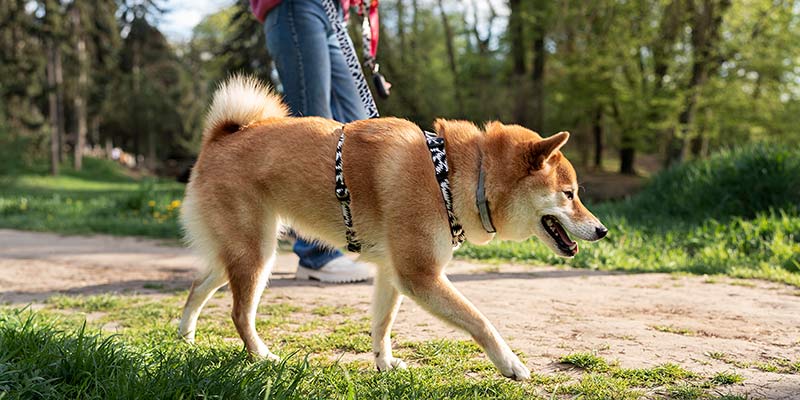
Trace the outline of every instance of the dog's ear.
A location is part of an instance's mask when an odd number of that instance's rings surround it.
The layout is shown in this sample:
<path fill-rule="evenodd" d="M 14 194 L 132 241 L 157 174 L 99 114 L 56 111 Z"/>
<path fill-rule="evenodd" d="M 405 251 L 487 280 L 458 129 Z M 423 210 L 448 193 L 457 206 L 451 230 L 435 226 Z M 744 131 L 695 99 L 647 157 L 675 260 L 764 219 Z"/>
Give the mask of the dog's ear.
<path fill-rule="evenodd" d="M 526 146 L 525 157 L 531 171 L 537 171 L 545 169 L 556 164 L 560 157 L 559 149 L 565 145 L 570 136 L 568 132 L 563 131 L 542 140 L 533 142 L 528 142 Z"/>

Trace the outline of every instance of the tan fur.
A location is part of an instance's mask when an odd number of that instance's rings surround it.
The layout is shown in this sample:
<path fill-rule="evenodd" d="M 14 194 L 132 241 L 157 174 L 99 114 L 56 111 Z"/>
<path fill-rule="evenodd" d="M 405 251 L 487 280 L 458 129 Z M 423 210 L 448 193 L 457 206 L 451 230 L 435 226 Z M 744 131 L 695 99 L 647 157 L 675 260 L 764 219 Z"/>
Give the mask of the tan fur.
<path fill-rule="evenodd" d="M 279 99 L 248 78 L 235 77 L 220 88 L 210 109 L 204 143 L 186 192 L 182 219 L 187 236 L 206 264 L 206 273 L 193 284 L 181 321 L 180 334 L 192 341 L 199 311 L 214 291 L 228 280 L 234 300 L 232 318 L 248 350 L 255 355 L 275 358 L 255 332 L 255 310 L 274 258 L 277 229 L 281 223 L 290 225 L 303 235 L 341 248 L 346 242 L 340 206 L 334 194 L 334 156 L 338 137 L 333 131 L 343 125 L 323 118 L 288 118 Z M 432 313 L 469 332 L 505 376 L 524 380 L 530 374 L 491 324 L 448 280 L 443 269 L 452 257 L 451 238 L 444 205 L 423 135 L 415 124 L 394 117 L 353 122 L 344 126 L 343 168 L 346 183 L 351 193 L 354 227 L 364 246 L 362 258 L 377 263 L 372 331 L 376 365 L 381 370 L 405 366 L 392 356 L 389 332 L 404 293 Z M 548 140 L 522 127 L 490 122 L 483 131 L 469 122 L 437 120 L 434 129 L 445 138 L 455 212 L 472 243 L 487 243 L 494 235 L 483 231 L 475 204 L 479 160 L 486 172 L 486 189 L 498 236 L 519 239 L 541 234 L 533 226 L 538 225 L 540 196 L 563 196 L 564 187 L 575 187 L 575 202 L 546 205 L 571 218 L 575 227 L 601 225 L 578 201 L 574 170 L 558 150 L 566 141 L 567 134 Z M 252 104 L 229 100 L 236 95 L 264 103 Z"/>

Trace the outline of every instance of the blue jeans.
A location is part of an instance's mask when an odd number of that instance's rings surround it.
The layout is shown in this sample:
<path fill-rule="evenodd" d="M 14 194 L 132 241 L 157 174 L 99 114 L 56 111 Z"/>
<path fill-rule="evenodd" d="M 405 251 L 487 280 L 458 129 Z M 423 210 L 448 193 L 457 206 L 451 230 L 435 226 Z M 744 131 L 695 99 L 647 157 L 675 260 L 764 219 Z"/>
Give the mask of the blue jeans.
<path fill-rule="evenodd" d="M 332 27 L 319 0 L 283 0 L 279 5 L 270 11 L 266 17 L 264 26 L 268 51 L 274 60 L 283 88 L 285 102 L 295 116 L 319 116 L 344 122 L 369 118 L 360 100 L 355 83 L 348 69 L 341 49 Z M 294 251 L 300 258 L 300 265 L 310 268 L 319 269 L 331 260 L 343 255 L 340 251 L 328 249 L 298 238 L 294 246 Z M 332 163 L 334 154 L 330 154 Z"/>

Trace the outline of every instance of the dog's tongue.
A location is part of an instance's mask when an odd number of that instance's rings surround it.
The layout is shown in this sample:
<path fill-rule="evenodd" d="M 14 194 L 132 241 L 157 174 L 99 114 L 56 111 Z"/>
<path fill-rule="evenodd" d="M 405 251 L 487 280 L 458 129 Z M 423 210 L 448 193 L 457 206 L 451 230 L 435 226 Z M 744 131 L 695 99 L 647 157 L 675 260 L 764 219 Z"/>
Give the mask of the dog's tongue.
<path fill-rule="evenodd" d="M 554 224 L 555 230 L 556 232 L 563 241 L 565 243 L 570 246 L 571 249 L 577 249 L 577 243 L 571 240 L 563 228 L 559 223 L 555 223 L 557 224 Z"/>

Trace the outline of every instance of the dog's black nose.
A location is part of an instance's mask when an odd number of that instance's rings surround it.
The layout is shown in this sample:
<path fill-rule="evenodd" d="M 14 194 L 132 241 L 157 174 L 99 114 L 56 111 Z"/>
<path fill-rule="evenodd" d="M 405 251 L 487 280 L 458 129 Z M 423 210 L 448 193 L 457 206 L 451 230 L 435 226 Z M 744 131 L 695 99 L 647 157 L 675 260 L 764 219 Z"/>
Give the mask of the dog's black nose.
<path fill-rule="evenodd" d="M 599 227 L 596 227 L 596 232 L 598 239 L 602 239 L 603 238 L 607 235 L 608 231 L 608 229 L 603 226 Z"/>

